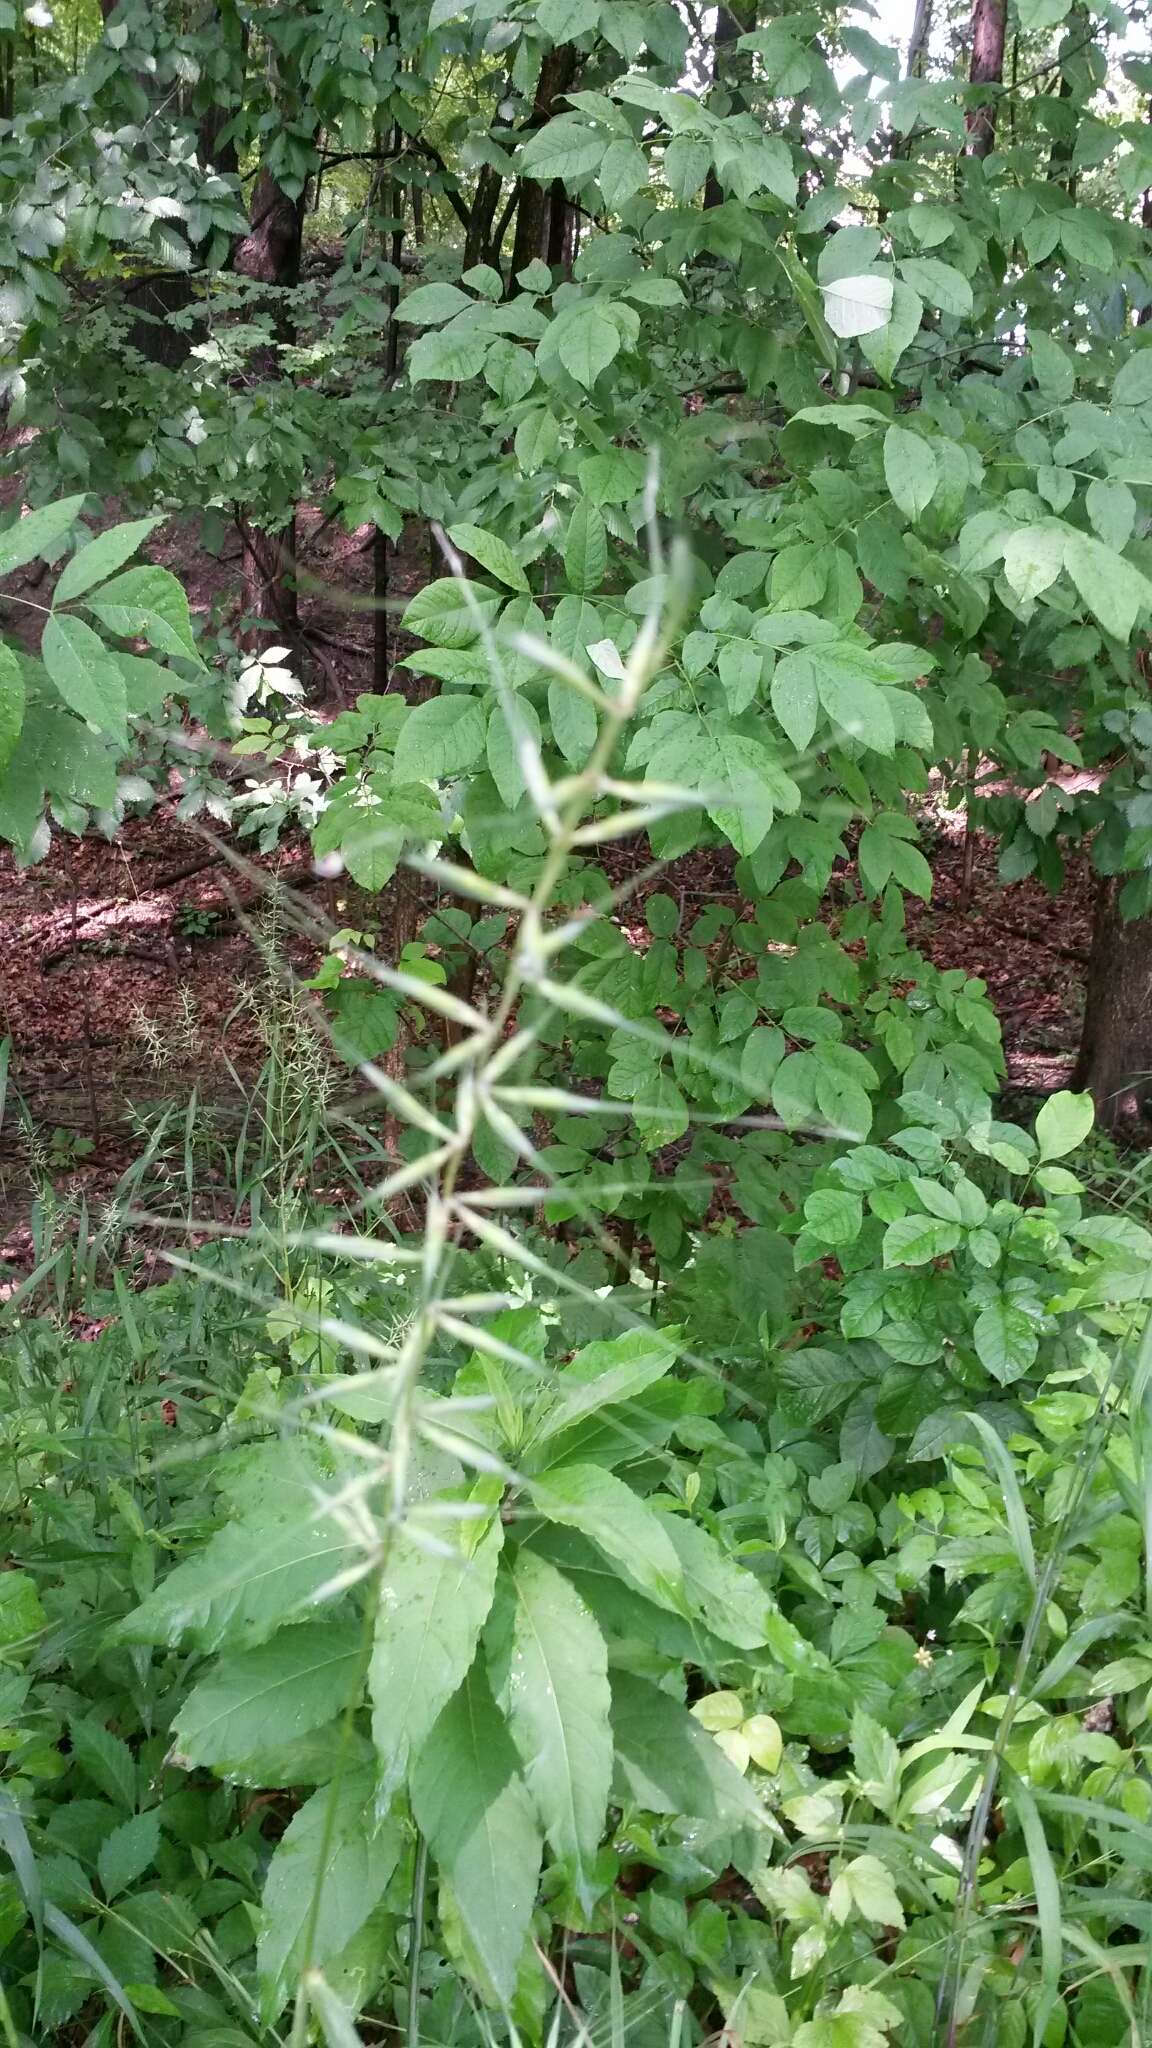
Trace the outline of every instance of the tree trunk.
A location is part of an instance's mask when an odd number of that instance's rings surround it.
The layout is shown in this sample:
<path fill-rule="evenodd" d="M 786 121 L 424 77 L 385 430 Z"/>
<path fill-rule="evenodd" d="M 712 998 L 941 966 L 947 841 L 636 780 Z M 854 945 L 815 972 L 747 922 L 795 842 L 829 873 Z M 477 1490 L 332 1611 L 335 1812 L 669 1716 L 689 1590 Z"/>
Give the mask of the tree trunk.
<path fill-rule="evenodd" d="M 239 274 L 288 291 L 299 282 L 304 205 L 303 195 L 293 200 L 265 167 L 260 168 L 253 195 L 250 230 L 237 246 L 233 266 Z M 250 617 L 274 628 L 296 647 L 299 629 L 295 566 L 295 508 L 284 526 L 276 535 L 260 531 L 246 521 L 242 524 L 245 546 L 245 610 Z M 273 379 L 280 373 L 274 352 L 269 350 L 263 362 L 253 363 L 255 373 Z M 277 315 L 277 330 L 280 341 L 291 341 L 294 326 L 285 307 Z M 268 637 L 256 626 L 250 637 L 251 650 L 257 653 Z"/>
<path fill-rule="evenodd" d="M 1000 84 L 1002 80 L 1006 26 L 1006 0 L 975 0 L 972 16 L 972 49 L 969 78 L 972 85 Z M 995 97 L 969 108 L 966 119 L 968 133 L 967 154 L 983 159 L 991 153 L 995 145 L 997 108 Z"/>
<path fill-rule="evenodd" d="M 494 260 L 492 253 L 492 235 L 494 219 L 502 188 L 502 181 L 498 172 L 491 165 L 483 164 L 479 172 L 472 205 L 469 211 L 465 245 L 465 267 Z"/>
<path fill-rule="evenodd" d="M 1105 1128 L 1115 1128 L 1143 1113 L 1152 1100 L 1152 915 L 1126 922 L 1119 913 L 1120 878 L 1102 876 L 1098 881 L 1083 1030 L 1072 1086 L 1090 1091 L 1097 1105 L 1098 1122 Z"/>
<path fill-rule="evenodd" d="M 517 274 L 535 259 L 543 259 L 546 252 L 551 212 L 549 188 L 533 180 L 519 179 L 515 231 L 507 291 L 509 297 L 518 293 Z M 562 44 L 546 54 L 542 62 L 532 113 L 524 132 L 533 132 L 543 126 L 558 109 L 555 103 L 573 86 L 577 67 L 577 52 L 572 44 Z"/>
<path fill-rule="evenodd" d="M 741 61 L 736 45 L 740 36 L 752 30 L 756 22 L 756 0 L 720 0 L 717 10 L 713 44 L 712 93 L 730 88 L 736 83 Z M 710 168 L 705 183 L 703 205 L 706 211 L 723 204 L 724 192 L 714 168 Z M 751 61 L 748 57 L 743 67 L 751 77 Z"/>
<path fill-rule="evenodd" d="M 924 77 L 926 55 L 932 20 L 933 0 L 917 0 L 906 60 L 905 77 L 909 79 Z"/>

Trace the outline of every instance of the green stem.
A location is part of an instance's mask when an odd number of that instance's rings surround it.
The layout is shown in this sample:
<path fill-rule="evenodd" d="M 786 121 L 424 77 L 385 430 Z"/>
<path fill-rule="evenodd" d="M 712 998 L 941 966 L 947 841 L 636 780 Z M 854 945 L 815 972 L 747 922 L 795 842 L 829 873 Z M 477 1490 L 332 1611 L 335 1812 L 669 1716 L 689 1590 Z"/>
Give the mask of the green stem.
<path fill-rule="evenodd" d="M 405 2048 L 419 2048 L 420 2032 L 419 2001 L 423 1927 L 424 1929 L 428 1858 L 428 1847 L 425 1837 L 418 1832 L 412 1894 L 411 1930 L 408 1964 L 408 1988 L 405 2033 Z"/>

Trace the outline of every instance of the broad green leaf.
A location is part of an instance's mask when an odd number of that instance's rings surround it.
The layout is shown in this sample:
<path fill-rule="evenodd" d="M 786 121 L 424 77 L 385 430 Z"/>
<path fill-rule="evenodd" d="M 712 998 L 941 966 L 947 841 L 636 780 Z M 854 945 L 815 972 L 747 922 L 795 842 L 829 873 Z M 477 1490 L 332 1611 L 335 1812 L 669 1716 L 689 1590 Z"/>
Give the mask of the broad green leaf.
<path fill-rule="evenodd" d="M 1095 1119 L 1095 1107 L 1091 1095 L 1061 1090 L 1050 1097 L 1043 1105 L 1036 1119 L 1036 1134 L 1041 1161 L 1049 1161 L 1061 1158 L 1078 1147 L 1090 1133 Z"/>
<path fill-rule="evenodd" d="M 1120 554 L 1094 537 L 1077 531 L 1069 531 L 1065 550 L 1065 565 L 1083 601 L 1108 635 L 1123 642 L 1129 641 L 1138 615 L 1152 608 L 1152 583 Z"/>
<path fill-rule="evenodd" d="M 526 696 L 516 694 L 513 718 L 500 700 L 494 705 L 489 721 L 486 739 L 487 765 L 502 799 L 511 811 L 515 809 L 526 791 L 527 783 L 521 760 L 521 748 L 527 744 L 538 752 L 542 743 L 539 718 L 534 706 Z"/>
<path fill-rule="evenodd" d="M 81 493 L 29 512 L 0 533 L 0 577 L 4 577 L 40 556 L 54 553 L 74 525 L 86 501 L 87 493 Z"/>
<path fill-rule="evenodd" d="M 529 1796 L 519 1772 L 519 1757 L 477 1660 L 463 1685 L 445 1707 L 425 1743 L 412 1781 L 413 1814 L 441 1873 L 450 1886 L 458 1912 L 498 2000 L 510 2007 L 534 1907 L 542 1844 Z"/>
<path fill-rule="evenodd" d="M 444 577 L 424 586 L 410 601 L 401 619 L 402 630 L 441 648 L 464 649 L 472 647 L 485 628 L 494 624 L 504 601 L 494 593 L 465 579 Z"/>
<path fill-rule="evenodd" d="M 124 572 L 85 598 L 86 605 L 109 631 L 129 638 L 142 638 L 164 654 L 199 661 L 186 595 L 176 576 L 156 566 L 141 566 Z"/>
<path fill-rule="evenodd" d="M 668 1335 L 654 1329 L 630 1331 L 614 1339 L 599 1341 L 583 1348 L 563 1371 L 554 1376 L 548 1391 L 549 1404 L 532 1436 L 533 1444 L 542 1444 L 580 1420 L 606 1406 L 632 1400 L 673 1369 L 678 1348 Z"/>
<path fill-rule="evenodd" d="M 423 1549 L 403 1530 L 396 1536 L 381 1589 L 368 1681 L 373 1710 L 373 1735 L 380 1761 L 382 1796 L 388 1800 L 407 1773 L 439 1715 L 468 1672 L 491 1605 L 501 1547 L 502 1525 L 495 1519 L 468 1548 L 445 1555 Z"/>
<path fill-rule="evenodd" d="M 1068 529 L 1053 521 L 1019 528 L 1008 540 L 1004 550 L 1004 571 L 1008 583 L 1022 601 L 1031 601 L 1056 581 L 1063 568 Z"/>
<path fill-rule="evenodd" d="M 860 336 L 861 351 L 865 358 L 885 381 L 891 381 L 902 357 L 919 335 L 923 317 L 923 303 L 919 295 L 903 282 L 897 282 L 894 287 L 890 316 L 885 326 Z"/>
<path fill-rule="evenodd" d="M 607 534 L 603 518 L 598 509 L 587 500 L 580 500 L 570 519 L 564 546 L 565 577 L 571 591 L 582 594 L 594 593 L 603 582 L 607 567 Z"/>
<path fill-rule="evenodd" d="M 128 1819 L 104 1838 L 98 1854 L 97 1871 L 105 1897 L 110 1900 L 130 1887 L 154 1860 L 160 1843 L 159 1817 L 154 1810 Z"/>
<path fill-rule="evenodd" d="M 883 1263 L 885 1267 L 927 1264 L 952 1252 L 959 1244 L 962 1234 L 960 1226 L 948 1220 L 925 1215 L 912 1215 L 894 1220 L 886 1229 L 883 1242 Z"/>
<path fill-rule="evenodd" d="M 1035 1320 L 1007 1295 L 1001 1295 L 980 1312 L 973 1327 L 973 1339 L 978 1357 L 987 1370 L 1002 1384 L 1010 1384 L 1029 1370 L 1037 1354 L 1039 1338 Z"/>
<path fill-rule="evenodd" d="M 394 757 L 394 774 L 397 784 L 442 780 L 473 766 L 483 754 L 486 734 L 486 706 L 471 694 L 433 698 L 415 706 L 401 730 Z"/>
<path fill-rule="evenodd" d="M 1129 1217 L 1117 1215 L 1097 1215 L 1066 1226 L 1069 1233 L 1079 1243 L 1109 1261 L 1125 1268 L 1142 1270 L 1152 1267 L 1152 1233 Z"/>
<path fill-rule="evenodd" d="M 4 772 L 15 750 L 24 721 L 26 698 L 26 688 L 24 674 L 18 659 L 11 649 L 0 642 L 0 776 Z"/>
<path fill-rule="evenodd" d="M 903 279 L 928 306 L 957 317 L 963 317 L 973 311 L 973 292 L 968 279 L 953 266 L 934 256 L 902 258 L 900 266 Z"/>
<path fill-rule="evenodd" d="M 549 122 L 528 140 L 521 153 L 518 166 L 519 173 L 545 184 L 558 178 L 576 182 L 597 171 L 606 151 L 606 138 L 601 132 L 592 128 L 578 114 L 562 114 Z"/>
<path fill-rule="evenodd" d="M 93 538 L 68 561 L 57 581 L 53 596 L 54 606 L 65 603 L 92 589 L 123 566 L 160 522 L 159 518 L 151 517 L 118 525 Z"/>
<path fill-rule="evenodd" d="M 1138 343 L 1122 365 L 1113 382 L 1112 403 L 1117 407 L 1137 409 L 1152 406 L 1152 348 Z M 1147 329 L 1141 329 L 1139 334 L 1144 335 Z"/>
<path fill-rule="evenodd" d="M 306 1963 L 322 1967 L 345 1947 L 379 1903 L 395 1869 L 403 1837 L 395 1819 L 378 1820 L 374 1770 L 362 1767 L 321 1788 L 298 1809 L 278 1843 L 269 1864 L 263 1892 L 257 1956 L 265 2013 L 277 2013 Z M 316 1914 L 313 1941 L 307 1939 L 314 1909 Z"/>
<path fill-rule="evenodd" d="M 854 1910 L 877 1926 L 903 1928 L 905 1924 L 904 1913 L 891 1876 L 878 1857 L 866 1854 L 854 1858 L 841 1868 L 832 1883 L 828 1903 L 834 1919 L 843 1924 Z"/>
<path fill-rule="evenodd" d="M 814 663 L 808 649 L 786 655 L 777 663 L 770 686 L 770 695 L 773 709 L 780 724 L 798 752 L 806 751 L 815 732 L 819 711 L 819 700 Z"/>
<path fill-rule="evenodd" d="M 472 308 L 475 302 L 456 286 L 445 282 L 435 282 L 418 286 L 401 300 L 395 316 L 401 322 L 423 326 L 439 325 Z"/>
<path fill-rule="evenodd" d="M 894 502 L 907 518 L 917 521 L 932 501 L 939 479 L 935 450 L 930 441 L 906 428 L 894 424 L 886 432 L 883 447 L 885 479 Z"/>
<path fill-rule="evenodd" d="M 869 678 L 870 651 L 844 643 L 815 647 L 810 652 L 820 702 L 831 721 L 853 739 L 881 754 L 891 754 L 895 751 L 896 735 L 891 702 L 880 687 Z"/>
<path fill-rule="evenodd" d="M 577 1529 L 590 1538 L 604 1554 L 622 1566 L 628 1578 L 659 1605 L 678 1613 L 686 1612 L 684 1582 L 679 1556 L 664 1517 L 611 1472 L 589 1463 L 555 1468 L 530 1482 L 533 1504 L 547 1520 Z"/>
<path fill-rule="evenodd" d="M 189 1640 L 204 1652 L 228 1646 L 251 1648 L 267 1640 L 284 1623 L 301 1619 L 315 1604 L 325 1585 L 356 1563 L 363 1551 L 343 1525 L 330 1517 L 316 1514 L 305 1500 L 281 1516 L 229 1522 L 215 1532 L 206 1544 L 170 1573 L 115 1630 L 118 1641 L 174 1645 Z"/>
<path fill-rule="evenodd" d="M 41 646 L 42 659 L 49 676 L 67 705 L 92 727 L 123 743 L 127 738 L 125 680 L 99 637 L 84 621 L 68 615 L 52 616 L 45 623 Z"/>
<path fill-rule="evenodd" d="M 663 171 L 666 182 L 676 198 L 686 204 L 704 184 L 712 161 L 711 145 L 701 137 L 687 134 L 673 136 L 666 149 L 663 158 Z"/>
<path fill-rule="evenodd" d="M 71 1721 L 70 1730 L 72 1755 L 90 1779 L 114 1804 L 131 1812 L 136 1804 L 136 1767 L 127 1744 L 94 1718 Z"/>
<path fill-rule="evenodd" d="M 595 742 L 598 728 L 595 706 L 570 684 L 554 678 L 548 686 L 548 713 L 552 736 L 564 759 L 572 766 L 578 768 L 583 766 Z"/>
<path fill-rule="evenodd" d="M 305 1623 L 285 1629 L 263 1646 L 245 1653 L 226 1653 L 188 1695 L 174 1722 L 174 1759 L 186 1770 L 200 1765 L 227 1777 L 251 1754 L 266 1748 L 271 1740 L 290 1743 L 333 1717 L 348 1699 L 362 1664 L 361 1631 L 357 1624 L 334 1621 Z"/>
<path fill-rule="evenodd" d="M 610 143 L 598 167 L 597 178 L 606 207 L 611 211 L 617 210 L 636 192 L 644 188 L 648 181 L 648 164 L 643 152 L 635 143 L 623 137 Z"/>
<path fill-rule="evenodd" d="M 868 334 L 887 326 L 892 314 L 894 287 L 891 278 L 870 274 L 840 278 L 830 285 L 821 286 L 824 319 L 833 334 L 844 339 Z"/>
<path fill-rule="evenodd" d="M 484 529 L 471 524 L 459 523 L 448 529 L 448 537 L 461 552 L 470 556 L 499 581 L 516 591 L 527 592 L 529 585 L 523 569 L 506 543 Z"/>
<path fill-rule="evenodd" d="M 741 1081 L 752 1093 L 754 1100 L 764 1103 L 770 1100 L 774 1076 L 786 1053 L 786 1041 L 783 1033 L 775 1027 L 757 1026 L 748 1033 L 742 1048 L 740 1059 Z"/>
<path fill-rule="evenodd" d="M 483 370 L 491 341 L 490 333 L 469 317 L 465 316 L 443 328 L 422 334 L 406 353 L 405 366 L 411 383 L 430 381 L 457 383 L 469 381 Z"/>
<path fill-rule="evenodd" d="M 1132 536 L 1137 512 L 1136 501 L 1127 484 L 1094 479 L 1086 486 L 1085 505 L 1089 519 L 1099 539 L 1110 548 L 1121 551 Z"/>
<path fill-rule="evenodd" d="M 767 1816 L 755 1792 L 700 1723 L 673 1698 L 652 1683 L 620 1669 L 612 1672 L 612 1719 L 616 1749 L 617 1794 L 628 1804 L 657 1814 L 687 1815 L 726 1827 L 767 1826 Z"/>
<path fill-rule="evenodd" d="M 709 1532 L 684 1515 L 668 1516 L 668 1530 L 682 1567 L 687 1611 L 712 1633 L 744 1650 L 758 1649 L 771 1641 L 777 1622 L 785 1628 L 774 1601 L 757 1579 L 727 1554 Z"/>
<path fill-rule="evenodd" d="M 560 360 L 576 381 L 589 390 L 619 352 L 623 339 L 621 329 L 597 301 L 591 301 L 562 316 L 562 330 L 558 336 L 557 347 Z"/>
<path fill-rule="evenodd" d="M 553 1565 L 523 1548 L 514 1560 L 508 1599 L 496 1609 L 489 1641 L 489 1670 L 495 1696 L 505 1715 L 519 1755 L 526 1785 L 554 1855 L 570 1864 L 580 1894 L 590 1901 L 594 1890 L 590 1871 L 604 1828 L 612 1775 L 613 1753 L 606 1648 L 599 1627 L 573 1587 Z"/>

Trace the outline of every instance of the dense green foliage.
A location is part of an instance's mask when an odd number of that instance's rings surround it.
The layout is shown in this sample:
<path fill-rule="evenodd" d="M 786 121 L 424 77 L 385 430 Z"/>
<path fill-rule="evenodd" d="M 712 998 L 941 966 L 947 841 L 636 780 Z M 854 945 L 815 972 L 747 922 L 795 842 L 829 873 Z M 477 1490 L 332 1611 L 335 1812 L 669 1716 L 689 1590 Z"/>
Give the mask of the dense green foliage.
<path fill-rule="evenodd" d="M 1013 80 L 972 83 L 948 24 L 909 61 L 835 6 L 703 26 L 668 3 L 214 5 L 203 13 L 125 0 L 104 13 L 0 10 L 5 374 L 25 501 L 0 534 L 0 574 L 47 561 L 54 583 L 10 587 L 36 625 L 0 646 L 0 834 L 31 864 L 59 833 L 112 832 L 181 765 L 183 804 L 271 847 L 290 830 L 357 885 L 358 928 L 330 934 L 307 1008 L 268 984 L 269 1067 L 238 1138 L 191 1105 L 180 1136 L 161 1123 L 100 1224 L 38 1206 L 35 1265 L 5 1304 L 0 1845 L 0 2024 L 7 2039 L 223 2048 L 265 2041 L 697 2041 L 723 2028 L 753 2048 L 1138 2043 L 1149 2038 L 1152 1356 L 1144 1331 L 1152 1233 L 1082 1167 L 1093 1102 L 1061 1090 L 1026 1127 L 1002 1114 L 1000 1028 L 981 981 L 933 967 L 907 943 L 903 901 L 932 890 L 918 823 L 931 775 L 1000 834 L 1003 875 L 1061 882 L 1061 843 L 1086 841 L 1130 920 L 1152 911 L 1152 723 L 1137 645 L 1152 610 L 1152 261 L 1139 208 L 1152 157 L 1120 9 L 1017 0 Z M 411 597 L 389 682 L 331 720 L 313 712 L 292 598 L 294 509 L 305 498 L 396 543 L 427 525 L 444 568 Z M 237 524 L 251 560 L 278 535 L 256 617 L 194 621 L 178 577 L 145 559 L 159 521 L 195 512 L 210 546 Z M 323 178 L 343 235 L 323 282 L 276 249 Z M 381 911 L 403 861 L 436 889 L 435 907 L 393 960 Z M 728 864 L 732 888 L 696 914 L 658 871 L 701 850 Z M 355 1067 L 387 1118 L 334 1111 L 334 1075 Z M 163 1229 L 174 1277 L 146 1273 L 128 1225 Z"/>

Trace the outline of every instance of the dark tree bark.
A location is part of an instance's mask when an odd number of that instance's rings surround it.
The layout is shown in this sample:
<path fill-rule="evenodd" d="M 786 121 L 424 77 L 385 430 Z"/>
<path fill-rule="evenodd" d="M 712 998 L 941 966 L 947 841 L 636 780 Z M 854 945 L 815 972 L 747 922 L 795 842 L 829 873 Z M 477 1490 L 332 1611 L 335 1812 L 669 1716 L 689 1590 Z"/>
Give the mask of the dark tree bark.
<path fill-rule="evenodd" d="M 562 179 L 555 179 L 552 184 L 550 193 L 548 235 L 546 259 L 550 267 L 561 272 L 566 279 L 571 277 L 573 259 L 573 234 L 577 211 L 569 199 Z"/>
<path fill-rule="evenodd" d="M 932 22 L 933 0 L 917 0 L 906 60 L 905 76 L 910 79 L 924 77 L 927 48 Z"/>
<path fill-rule="evenodd" d="M 472 205 L 469 211 L 465 242 L 465 267 L 494 260 L 492 249 L 494 220 L 502 188 L 502 181 L 499 174 L 491 165 L 485 164 L 480 168 Z"/>
<path fill-rule="evenodd" d="M 251 207 L 251 227 L 234 252 L 234 269 L 240 274 L 287 291 L 299 282 L 304 206 L 303 195 L 293 200 L 265 166 L 258 174 Z M 263 532 L 244 521 L 245 610 L 252 619 L 271 625 L 294 646 L 298 641 L 299 627 L 295 567 L 295 510 L 276 535 Z M 273 379 L 278 373 L 275 353 L 269 350 L 263 363 L 253 363 L 254 372 Z M 283 341 L 291 340 L 292 324 L 285 308 L 277 317 L 278 338 Z M 257 628 L 252 633 L 252 649 L 257 653 L 268 637 Z"/>
<path fill-rule="evenodd" d="M 1092 944 L 1088 969 L 1085 1016 L 1073 1087 L 1090 1090 L 1096 1103 L 1099 1124 L 1114 1129 L 1146 1111 L 1152 1103 L 1152 916 L 1125 922 L 1119 911 L 1120 880 L 1111 876 L 1098 879 Z"/>
<path fill-rule="evenodd" d="M 518 181 L 515 231 L 507 290 L 510 297 L 519 291 L 517 274 L 535 259 L 543 259 L 546 254 L 551 217 L 550 188 L 526 177 Z M 574 83 L 578 59 L 575 47 L 564 43 L 547 53 L 542 62 L 532 113 L 526 125 L 526 133 L 541 128 L 559 110 L 556 104 Z"/>
<path fill-rule="evenodd" d="M 975 0 L 972 16 L 972 44 L 969 79 L 974 86 L 1002 83 L 1006 27 L 1006 0 Z M 994 96 L 970 108 L 966 117 L 968 135 L 967 154 L 983 159 L 993 151 L 996 137 L 996 100 Z"/>

